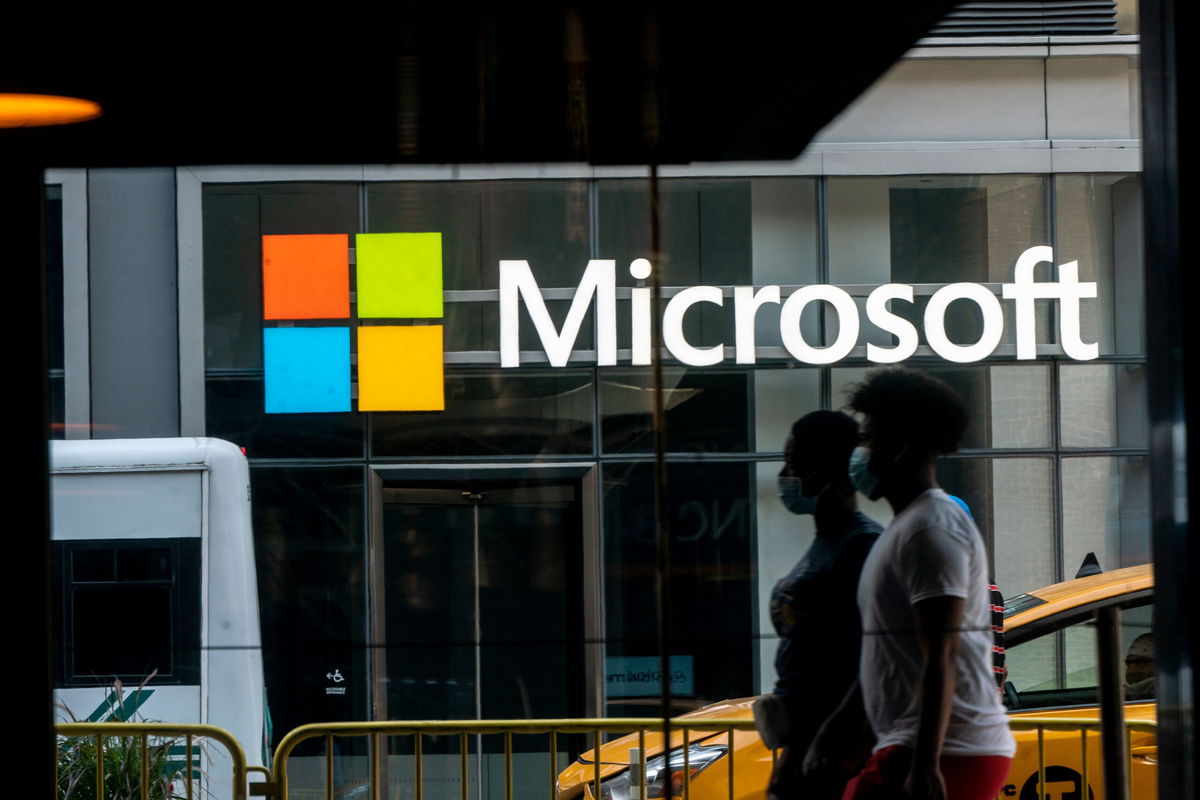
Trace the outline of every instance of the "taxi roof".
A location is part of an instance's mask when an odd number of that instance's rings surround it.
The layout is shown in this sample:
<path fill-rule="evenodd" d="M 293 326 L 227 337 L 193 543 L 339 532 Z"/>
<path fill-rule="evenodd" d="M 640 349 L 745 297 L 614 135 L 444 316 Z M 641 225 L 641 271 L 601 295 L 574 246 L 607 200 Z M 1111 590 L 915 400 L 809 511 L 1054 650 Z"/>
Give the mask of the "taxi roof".
<path fill-rule="evenodd" d="M 1015 627 L 1063 611 L 1126 594 L 1152 589 L 1154 585 L 1153 564 L 1143 564 L 1066 581 L 1025 593 L 1044 602 L 1013 615 L 1006 622 L 1007 627 Z"/>

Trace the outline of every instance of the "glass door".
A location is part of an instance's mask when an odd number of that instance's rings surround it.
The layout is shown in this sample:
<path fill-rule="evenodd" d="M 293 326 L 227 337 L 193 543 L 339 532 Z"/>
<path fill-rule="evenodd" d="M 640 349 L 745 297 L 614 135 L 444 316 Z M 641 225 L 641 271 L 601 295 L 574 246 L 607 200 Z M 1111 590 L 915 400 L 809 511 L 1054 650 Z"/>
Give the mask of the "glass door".
<path fill-rule="evenodd" d="M 582 516 L 579 481 L 558 479 L 551 482 L 473 482 L 454 485 L 381 485 L 382 508 L 373 544 L 374 718 L 411 720 L 557 718 L 584 716 Z M 546 738 L 514 736 L 514 787 L 547 792 Z M 488 795 L 503 792 L 502 738 L 484 737 L 471 740 L 472 753 L 484 752 L 484 759 L 472 758 L 471 781 Z M 435 779 L 439 753 L 448 761 L 439 782 L 458 782 L 458 737 L 424 741 L 426 780 Z M 407 764 L 411 742 L 389 743 L 389 788 L 402 791 L 413 773 Z"/>

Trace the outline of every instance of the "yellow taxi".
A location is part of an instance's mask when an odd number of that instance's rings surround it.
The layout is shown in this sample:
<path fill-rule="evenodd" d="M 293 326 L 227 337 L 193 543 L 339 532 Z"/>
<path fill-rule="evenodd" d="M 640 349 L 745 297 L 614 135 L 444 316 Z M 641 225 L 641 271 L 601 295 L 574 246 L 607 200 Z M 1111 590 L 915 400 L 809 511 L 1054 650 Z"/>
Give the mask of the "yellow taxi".
<path fill-rule="evenodd" d="M 1149 564 L 1079 578 L 1006 599 L 1005 623 L 1008 673 L 1004 699 L 1013 719 L 1032 718 L 1098 719 L 1098 682 L 1095 610 L 1109 606 L 1121 608 L 1121 642 L 1126 662 L 1126 720 L 1154 722 L 1153 572 Z M 1045 732 L 1046 798 L 1103 798 L 1099 733 L 1091 732 L 1087 738 L 1087 794 L 1081 792 L 1084 768 L 1080 732 Z M 691 775 L 689 793 L 692 800 L 729 799 L 729 734 L 698 732 L 690 734 L 686 766 Z M 733 798 L 764 798 L 773 757 L 753 730 L 733 732 Z M 651 730 L 644 733 L 646 798 L 679 797 L 684 758 L 682 734 L 673 733 L 670 752 L 664 755 L 661 735 Z M 641 786 L 631 785 L 630 752 L 639 742 L 637 734 L 610 741 L 601 748 L 601 800 L 638 800 Z M 1016 731 L 1017 751 L 1002 797 L 1017 800 L 1040 800 L 1037 737 L 1034 731 Z M 1136 731 L 1130 733 L 1132 798 L 1156 798 L 1156 743 L 1152 733 Z M 594 753 L 589 750 L 558 776 L 558 800 L 594 800 Z M 680 718 L 691 720 L 749 719 L 753 697 L 712 704 Z"/>

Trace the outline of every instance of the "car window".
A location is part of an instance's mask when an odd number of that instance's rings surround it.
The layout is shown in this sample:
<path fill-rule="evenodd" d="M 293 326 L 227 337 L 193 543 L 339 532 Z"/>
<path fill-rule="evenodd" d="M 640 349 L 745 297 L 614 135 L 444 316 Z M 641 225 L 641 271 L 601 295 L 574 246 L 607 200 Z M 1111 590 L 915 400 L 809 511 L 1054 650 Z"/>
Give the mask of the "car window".
<path fill-rule="evenodd" d="M 1098 703 L 1098 664 L 1095 619 L 1088 617 L 1070 624 L 1054 625 L 1043 634 L 1007 649 L 1008 685 L 1006 691 L 1006 703 L 1014 710 L 1093 704 Z M 1126 698 L 1131 701 L 1150 700 L 1154 698 L 1154 645 L 1152 629 L 1153 605 L 1147 603 L 1124 609 L 1121 616 L 1121 640 Z"/>
<path fill-rule="evenodd" d="M 1022 593 L 1005 599 L 1004 617 L 1008 618 L 1032 608 L 1045 604 L 1046 601 L 1033 595 Z"/>

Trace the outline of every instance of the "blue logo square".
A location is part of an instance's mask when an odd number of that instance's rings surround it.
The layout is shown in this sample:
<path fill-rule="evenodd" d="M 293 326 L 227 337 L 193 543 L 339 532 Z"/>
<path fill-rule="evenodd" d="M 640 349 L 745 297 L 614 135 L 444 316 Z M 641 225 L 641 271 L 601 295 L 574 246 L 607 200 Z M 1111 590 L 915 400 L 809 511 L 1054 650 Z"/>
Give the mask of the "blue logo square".
<path fill-rule="evenodd" d="M 349 412 L 351 404 L 350 331 L 348 327 L 300 327 L 296 328 L 267 328 L 263 329 L 265 392 L 265 413 Z"/>

